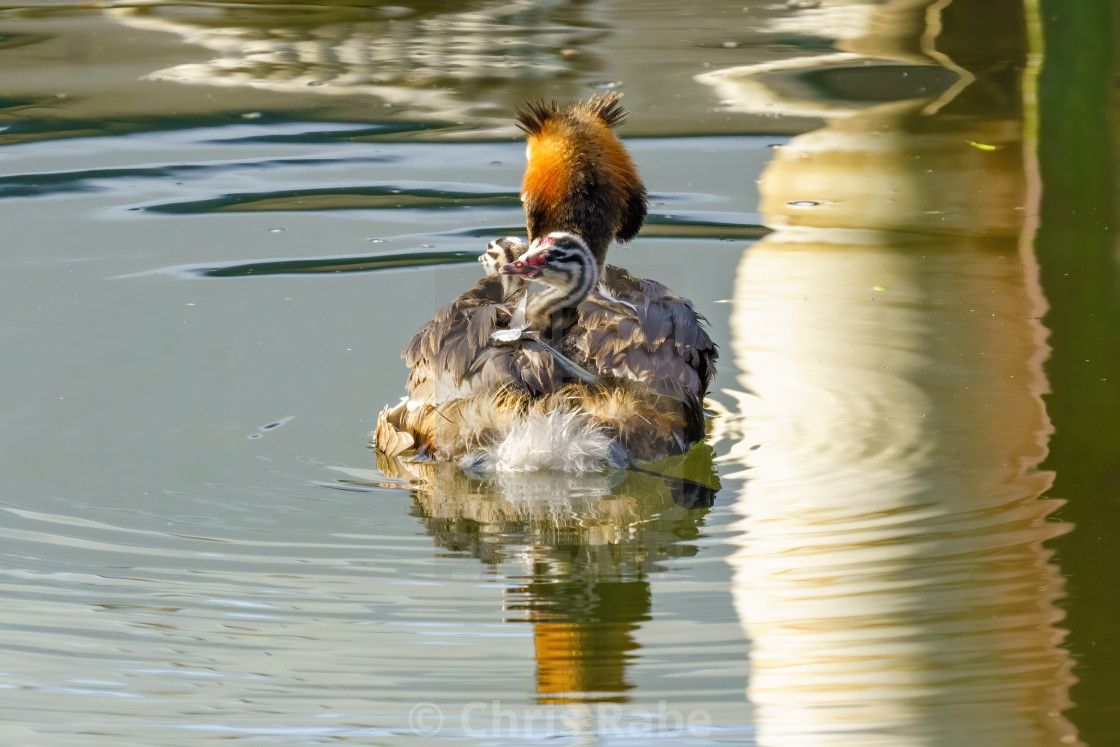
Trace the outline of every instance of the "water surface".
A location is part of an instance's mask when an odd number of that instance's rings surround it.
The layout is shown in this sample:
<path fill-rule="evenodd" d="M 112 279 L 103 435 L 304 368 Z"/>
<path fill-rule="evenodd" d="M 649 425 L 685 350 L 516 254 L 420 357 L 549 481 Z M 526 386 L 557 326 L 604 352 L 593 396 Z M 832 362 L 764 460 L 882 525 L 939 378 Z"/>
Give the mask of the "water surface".
<path fill-rule="evenodd" d="M 561 744 L 958 745 L 1118 744 L 1111 545 L 1120 537 L 1115 491 L 1116 322 L 1115 68 L 1095 20 L 1016 4 L 958 3 L 522 3 L 350 4 L 13 3 L 0 8 L 0 212 L 3 220 L 0 422 L 0 582 L 3 586 L 0 741 L 6 744 L 175 745 L 232 741 L 248 744 Z M 574 99 L 617 87 L 634 114 L 622 131 L 651 191 L 651 218 L 633 246 L 612 248 L 611 261 L 690 296 L 709 318 L 721 352 L 709 443 L 639 474 L 477 476 L 378 458 L 366 446 L 379 407 L 400 397 L 406 373 L 397 353 L 414 330 L 479 275 L 474 258 L 490 238 L 522 230 L 519 186 L 523 151 L 509 114 L 526 97 Z M 1095 78 L 1062 65 L 1066 39 L 1104 70 Z M 1071 129 L 1055 111 L 1095 97 L 1099 113 Z"/>

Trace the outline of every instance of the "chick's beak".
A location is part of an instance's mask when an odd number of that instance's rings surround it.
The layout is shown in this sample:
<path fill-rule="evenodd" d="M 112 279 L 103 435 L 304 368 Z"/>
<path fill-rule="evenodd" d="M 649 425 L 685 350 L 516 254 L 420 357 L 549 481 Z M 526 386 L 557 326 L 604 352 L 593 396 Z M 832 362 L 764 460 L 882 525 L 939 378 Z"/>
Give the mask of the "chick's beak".
<path fill-rule="evenodd" d="M 541 275 L 547 262 L 547 257 L 545 251 L 531 251 L 520 259 L 512 263 L 504 265 L 499 271 L 503 274 L 511 275 L 515 275 L 527 278 L 535 278 Z"/>
<path fill-rule="evenodd" d="M 542 269 L 540 265 L 534 265 L 521 260 L 502 266 L 499 271 L 503 274 L 520 276 L 527 278 L 534 278 L 538 276 L 542 273 Z"/>

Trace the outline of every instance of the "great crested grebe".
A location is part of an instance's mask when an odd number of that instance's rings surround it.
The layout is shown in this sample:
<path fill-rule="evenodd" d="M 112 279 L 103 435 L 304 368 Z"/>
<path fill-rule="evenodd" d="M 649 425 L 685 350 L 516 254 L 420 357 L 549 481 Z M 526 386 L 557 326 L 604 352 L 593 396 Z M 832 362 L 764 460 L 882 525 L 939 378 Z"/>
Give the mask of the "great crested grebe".
<path fill-rule="evenodd" d="M 625 270 L 602 263 L 611 240 L 630 240 L 644 221 L 646 193 L 631 159 L 611 129 L 625 116 L 614 93 L 565 109 L 536 103 L 518 112 L 519 124 L 529 135 L 528 160 L 522 193 L 532 245 L 511 236 L 492 241 L 480 258 L 488 277 L 443 309 L 412 338 L 402 354 L 410 369 L 407 399 L 379 417 L 375 441 L 390 456 L 414 447 L 418 459 L 453 460 L 496 469 L 552 468 L 582 470 L 681 453 L 703 436 L 703 399 L 714 370 L 717 352 L 692 304 L 656 282 L 632 277 Z M 529 283 L 544 289 L 525 296 Z"/>

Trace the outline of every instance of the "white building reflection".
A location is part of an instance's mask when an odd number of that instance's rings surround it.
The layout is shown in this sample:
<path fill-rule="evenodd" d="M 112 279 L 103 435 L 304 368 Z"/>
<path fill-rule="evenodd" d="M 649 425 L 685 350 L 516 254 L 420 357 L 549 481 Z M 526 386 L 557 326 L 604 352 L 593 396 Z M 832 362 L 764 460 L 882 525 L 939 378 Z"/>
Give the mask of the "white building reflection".
<path fill-rule="evenodd" d="M 982 63 L 975 77 L 1005 95 L 973 100 L 950 86 L 927 97 L 831 111 L 833 122 L 782 147 L 761 178 L 762 214 L 773 232 L 744 253 L 733 299 L 732 339 L 744 410 L 732 418 L 740 434 L 727 459 L 741 465 L 749 482 L 736 503 L 739 548 L 732 558 L 735 606 L 752 647 L 748 698 L 754 706 L 759 745 L 940 747 L 1079 744 L 1073 727 L 1062 715 L 1073 679 L 1058 623 L 1063 580 L 1044 543 L 1069 527 L 1046 519 L 1058 504 L 1042 498 L 1053 476 L 1039 469 L 1051 428 L 1042 402 L 1046 331 L 1038 321 L 1044 310 L 1030 246 L 1032 203 L 1016 92 L 985 76 Z M 745 111 L 779 105 L 785 94 L 756 95 L 769 69 L 706 77 L 733 106 Z M 934 2 L 883 5 L 938 20 Z M 933 39 L 941 28 L 918 24 Z M 845 48 L 860 44 L 854 33 Z"/>
<path fill-rule="evenodd" d="M 150 72 L 150 80 L 224 87 L 248 87 L 277 92 L 373 97 L 380 104 L 402 107 L 409 112 L 453 118 L 466 116 L 479 88 L 506 86 L 521 80 L 552 79 L 580 66 L 582 48 L 605 33 L 585 21 L 579 5 L 560 0 L 541 3 L 519 0 L 473 3 L 451 2 L 358 5 L 330 0 L 295 9 L 252 2 L 234 5 L 188 6 L 168 5 L 157 0 L 104 11 L 115 20 L 131 28 L 173 34 L 212 53 L 210 60 L 177 64 Z"/>

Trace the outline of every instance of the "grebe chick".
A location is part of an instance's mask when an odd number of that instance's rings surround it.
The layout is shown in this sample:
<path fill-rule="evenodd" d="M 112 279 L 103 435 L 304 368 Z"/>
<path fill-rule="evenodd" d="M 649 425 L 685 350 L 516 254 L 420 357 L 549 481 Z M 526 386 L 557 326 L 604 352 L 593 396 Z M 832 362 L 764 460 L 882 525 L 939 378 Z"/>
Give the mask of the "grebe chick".
<path fill-rule="evenodd" d="M 510 300 L 525 290 L 526 284 L 523 280 L 513 275 L 500 275 L 500 268 L 505 265 L 513 263 L 528 250 L 529 244 L 521 238 L 512 236 L 504 236 L 489 242 L 486 249 L 478 258 L 487 277 L 499 277 L 503 288 L 503 294 L 506 300 Z"/>
<path fill-rule="evenodd" d="M 545 287 L 537 292 L 529 293 L 525 313 L 527 327 L 541 333 L 548 331 L 554 326 L 554 315 L 569 309 L 574 310 L 599 281 L 599 265 L 586 242 L 574 234 L 565 232 L 553 232 L 534 241 L 527 252 L 519 259 L 500 268 L 501 275 L 528 279 Z"/>

